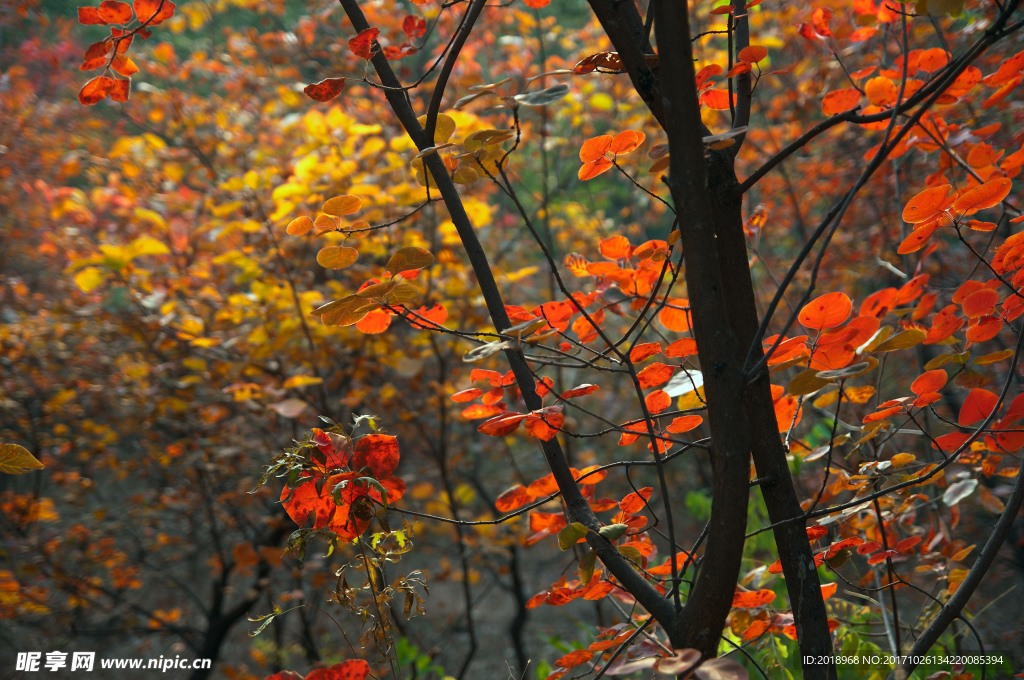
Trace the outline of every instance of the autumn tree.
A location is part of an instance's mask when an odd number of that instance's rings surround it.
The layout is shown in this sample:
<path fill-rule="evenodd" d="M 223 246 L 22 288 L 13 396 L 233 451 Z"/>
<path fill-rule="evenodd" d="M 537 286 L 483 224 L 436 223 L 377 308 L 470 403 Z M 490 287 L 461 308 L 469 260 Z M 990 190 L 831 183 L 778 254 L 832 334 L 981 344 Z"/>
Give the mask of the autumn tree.
<path fill-rule="evenodd" d="M 1021 263 L 1013 180 L 1024 163 L 1013 103 L 1024 60 L 1013 48 L 1021 22 L 1016 2 L 827 3 L 808 8 L 591 1 L 581 46 L 546 53 L 541 13 L 562 10 L 534 0 L 528 10 L 479 0 L 393 9 L 343 0 L 344 28 L 308 16 L 301 25 L 312 71 L 305 96 L 326 103 L 323 133 L 345 123 L 343 110 L 386 106 L 403 131 L 372 145 L 387 181 L 375 192 L 359 187 L 349 156 L 367 153 L 351 127 L 334 160 L 303 158 L 286 177 L 252 168 L 217 187 L 248 197 L 222 210 L 244 210 L 267 234 L 261 245 L 288 268 L 341 270 L 351 277 L 312 289 L 321 325 L 308 326 L 296 275 L 284 275 L 303 337 L 332 347 L 383 332 L 428 351 L 439 377 L 383 418 L 352 409 L 354 426 L 331 416 L 329 398 L 317 406 L 327 419 L 272 462 L 262 482 L 282 477 L 281 504 L 298 526 L 287 543 L 300 556 L 320 537 L 347 556 L 330 599 L 372 623 L 362 639 L 367 656 L 396 662 L 398 629 L 387 608 L 404 599 L 406 615 L 419 611 L 421 574 L 389 566 L 411 548 L 401 514 L 452 526 L 463 550 L 471 533 L 530 513 L 525 545 L 554 540 L 577 567 L 523 605 L 526 610 L 601 598 L 635 607 L 588 646 L 558 657 L 548 677 L 658 672 L 697 677 L 746 677 L 737 656 L 764 675 L 792 673 L 777 656 L 783 639 L 796 639 L 804 677 L 834 677 L 848 670 L 829 662 L 831 653 L 880 650 L 855 633 L 882 630 L 887 653 L 908 655 L 890 671 L 906 678 L 956 621 L 973 630 L 967 608 L 994 563 L 1024 500 L 1016 459 L 1024 401 L 1015 394 L 1020 349 Z M 505 445 L 525 439 L 550 473 L 505 489 L 493 501 L 494 519 L 463 519 L 451 482 L 449 401 L 467 405 L 460 416 Z M 176 16 L 168 0 L 109 1 L 79 10 L 79 22 L 112 27 L 110 35 L 89 48 L 83 70 L 105 69 L 78 94 L 82 104 L 128 100 L 136 45 Z M 411 505 L 400 469 L 403 420 L 417 398 L 438 416 L 436 457 L 449 506 L 444 514 Z M 577 187 L 602 186 L 580 212 L 616 207 L 597 239 L 556 232 L 571 203 L 547 170 L 571 147 Z M 984 530 L 976 556 L 954 532 L 967 501 L 999 517 Z M 682 502 L 683 470 L 706 475 L 707 522 L 693 526 L 694 505 Z M 509 250 L 543 271 L 528 288 L 493 263 Z M 352 659 L 321 673 L 365 677 L 372 669 L 365 660 Z M 501 238 L 480 239 L 493 205 L 507 217 Z M 326 238 L 306 262 L 283 256 L 283 247 Z M 448 218 L 426 241 L 416 221 L 442 209 Z M 83 289 L 112 275 L 97 262 L 78 274 Z M 537 27 L 538 60 L 524 57 L 522 27 Z M 448 391 L 456 346 L 470 370 Z M 597 490 L 626 481 L 631 493 L 608 500 Z M 468 617 L 472 616 L 468 561 L 462 553 Z M 632 485 L 633 469 L 651 472 L 651 486 Z M 767 531 L 775 538 L 771 556 L 754 544 Z M 192 144 L 205 171 L 216 176 L 216 164 Z M 839 583 L 865 600 L 836 599 Z M 179 329 L 194 343 L 204 324 Z M 477 648 L 473 632 L 461 677 Z M 473 285 L 451 272 L 469 266 Z M 325 360 L 310 346 L 311 371 Z M 499 491 L 476 479 L 482 497 Z M 598 441 L 586 457 L 573 446 Z M 636 166 L 643 147 L 654 165 Z M 332 168 L 338 182 L 316 184 Z"/>

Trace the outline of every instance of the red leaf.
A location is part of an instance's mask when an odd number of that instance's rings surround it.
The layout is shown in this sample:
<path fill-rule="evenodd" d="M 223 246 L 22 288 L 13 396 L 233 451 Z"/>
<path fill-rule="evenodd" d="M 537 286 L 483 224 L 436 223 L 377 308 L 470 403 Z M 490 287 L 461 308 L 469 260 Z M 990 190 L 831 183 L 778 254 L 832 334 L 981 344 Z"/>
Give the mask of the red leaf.
<path fill-rule="evenodd" d="M 964 401 L 958 417 L 958 424 L 963 427 L 972 425 L 986 418 L 994 410 L 999 398 L 997 394 L 981 388 L 974 388 L 968 395 Z"/>
<path fill-rule="evenodd" d="M 898 542 L 895 547 L 898 552 L 905 553 L 912 553 L 914 546 L 921 542 L 922 538 L 921 536 L 912 536 Z"/>
<path fill-rule="evenodd" d="M 426 30 L 426 23 L 425 19 L 413 15 L 405 16 L 402 26 L 403 30 L 409 38 L 415 38 L 423 36 Z"/>
<path fill-rule="evenodd" d="M 107 60 L 106 55 L 111 46 L 110 40 L 104 40 L 99 42 L 94 43 L 89 46 L 83 56 L 83 62 L 80 67 L 80 71 L 87 71 L 95 69 L 105 65 Z"/>
<path fill-rule="evenodd" d="M 337 508 L 327 489 L 330 483 L 329 479 L 323 486 L 319 495 L 316 488 L 318 482 L 310 481 L 296 486 L 294 490 L 285 485 L 282 491 L 281 500 L 287 513 L 297 525 L 304 526 L 310 515 L 314 516 L 314 528 L 324 528 L 329 523 Z"/>
<path fill-rule="evenodd" d="M 103 25 L 108 22 L 102 17 L 98 8 L 92 7 L 78 7 L 78 19 L 81 24 L 86 25 Z"/>
<path fill-rule="evenodd" d="M 851 87 L 832 91 L 825 95 L 822 101 L 822 109 L 824 114 L 829 116 L 844 112 L 853 109 L 859 104 L 861 96 L 861 92 L 855 88 Z"/>
<path fill-rule="evenodd" d="M 370 674 L 370 667 L 367 661 L 360 659 L 355 659 L 343 662 L 327 668 L 323 668 L 315 669 L 306 676 L 306 680 L 363 680 Z"/>
<path fill-rule="evenodd" d="M 583 384 L 566 391 L 560 395 L 562 399 L 567 399 L 587 395 L 599 390 L 600 386 L 593 384 Z"/>
<path fill-rule="evenodd" d="M 374 477 L 378 479 L 384 479 L 392 476 L 399 462 L 400 455 L 396 437 L 389 435 L 371 434 L 359 438 L 355 444 L 351 467 L 357 471 L 366 466 L 370 467 Z"/>
<path fill-rule="evenodd" d="M 872 555 L 868 560 L 868 565 L 874 565 L 883 562 L 888 558 L 890 558 L 899 554 L 894 550 L 885 550 Z"/>
<path fill-rule="evenodd" d="M 826 7 L 818 7 L 813 11 L 811 23 L 816 33 L 823 37 L 831 37 L 833 34 L 830 29 L 829 24 L 832 14 L 831 10 Z"/>
<path fill-rule="evenodd" d="M 372 53 L 372 44 L 380 34 L 380 30 L 376 28 L 369 28 L 362 31 L 355 37 L 348 41 L 349 48 L 355 55 L 367 60 L 371 59 Z"/>
<path fill-rule="evenodd" d="M 303 91 L 308 97 L 318 102 L 327 102 L 339 96 L 345 85 L 345 78 L 327 78 L 317 83 L 311 84 L 306 86 Z"/>

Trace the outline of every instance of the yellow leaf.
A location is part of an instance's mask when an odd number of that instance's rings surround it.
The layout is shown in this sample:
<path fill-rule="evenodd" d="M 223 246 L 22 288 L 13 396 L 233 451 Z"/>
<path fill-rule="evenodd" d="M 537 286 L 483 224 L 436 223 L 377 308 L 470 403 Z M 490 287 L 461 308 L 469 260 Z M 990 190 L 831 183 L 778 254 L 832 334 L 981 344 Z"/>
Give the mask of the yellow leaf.
<path fill-rule="evenodd" d="M 100 269 L 96 267 L 87 267 L 76 274 L 74 278 L 75 283 L 84 293 L 89 293 L 106 280 L 106 274 Z"/>
<path fill-rule="evenodd" d="M 284 388 L 287 389 L 295 388 L 310 385 L 319 384 L 323 382 L 322 378 L 311 376 L 294 376 L 287 379 L 284 384 Z"/>
<path fill-rule="evenodd" d="M 140 256 L 169 254 L 170 250 L 166 244 L 150 236 L 141 236 L 130 243 L 125 250 L 126 256 L 130 260 Z"/>

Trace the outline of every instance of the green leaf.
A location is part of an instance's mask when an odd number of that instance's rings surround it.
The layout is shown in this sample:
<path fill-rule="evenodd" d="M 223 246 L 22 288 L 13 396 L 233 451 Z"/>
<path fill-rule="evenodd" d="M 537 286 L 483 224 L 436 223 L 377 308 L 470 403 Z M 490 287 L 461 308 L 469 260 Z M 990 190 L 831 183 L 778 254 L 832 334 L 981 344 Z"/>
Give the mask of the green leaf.
<path fill-rule="evenodd" d="M 520 105 L 531 106 L 542 106 L 551 104 L 564 98 L 569 93 L 569 87 L 565 84 L 560 84 L 536 92 L 516 95 L 514 98 Z"/>
<path fill-rule="evenodd" d="M 922 343 L 927 336 L 926 332 L 922 330 L 914 328 L 903 331 L 883 342 L 873 349 L 874 352 L 885 352 L 910 348 Z"/>
<path fill-rule="evenodd" d="M 798 374 L 791 380 L 787 386 L 787 392 L 793 396 L 801 396 L 813 393 L 831 384 L 828 379 L 824 379 L 818 375 L 818 371 L 814 369 L 806 369 Z"/>
<path fill-rule="evenodd" d="M 44 468 L 44 465 L 39 461 L 24 447 L 16 444 L 6 443 L 0 445 L 0 472 L 13 475 L 26 473 L 35 470 Z"/>
<path fill-rule="evenodd" d="M 580 577 L 580 581 L 583 586 L 587 586 L 592 579 L 595 568 L 596 556 L 596 552 L 590 551 L 582 556 L 579 560 L 578 565 L 578 572 Z"/>
<path fill-rule="evenodd" d="M 566 551 L 570 549 L 577 543 L 579 539 L 584 538 L 587 534 L 588 530 L 586 526 L 578 522 L 574 522 L 563 528 L 558 534 L 558 540 L 559 546 L 562 551 Z"/>
<path fill-rule="evenodd" d="M 598 533 L 607 540 L 612 541 L 616 540 L 624 535 L 628 529 L 628 525 L 621 523 L 616 524 L 607 525 L 600 528 Z"/>
<path fill-rule="evenodd" d="M 632 545 L 618 546 L 619 552 L 633 563 L 638 566 L 642 565 L 643 561 L 642 555 L 638 548 Z"/>

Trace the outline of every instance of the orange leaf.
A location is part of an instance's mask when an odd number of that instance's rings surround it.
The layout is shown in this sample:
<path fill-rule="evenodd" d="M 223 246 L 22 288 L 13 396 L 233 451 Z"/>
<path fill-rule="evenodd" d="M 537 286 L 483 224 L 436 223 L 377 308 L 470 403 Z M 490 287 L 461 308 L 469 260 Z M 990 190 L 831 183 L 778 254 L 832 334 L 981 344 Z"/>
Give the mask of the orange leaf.
<path fill-rule="evenodd" d="M 920 395 L 932 392 L 936 392 L 946 384 L 948 378 L 946 372 L 941 369 L 937 369 L 924 372 L 914 380 L 910 387 L 911 391 L 916 395 Z"/>
<path fill-rule="evenodd" d="M 586 181 L 595 177 L 605 172 L 613 167 L 612 161 L 606 158 L 599 158 L 598 160 L 586 163 L 582 165 L 578 172 L 578 179 L 581 181 Z"/>
<path fill-rule="evenodd" d="M 556 666 L 566 669 L 570 669 L 580 665 L 589 661 L 593 658 L 595 652 L 580 649 L 569 653 L 558 659 L 555 663 Z"/>
<path fill-rule="evenodd" d="M 837 592 L 838 587 L 838 583 L 834 582 L 832 583 L 824 584 L 820 586 L 823 600 L 827 600 L 828 599 Z"/>
<path fill-rule="evenodd" d="M 1012 184 L 1012 180 L 1004 177 L 992 180 L 966 192 L 956 199 L 952 206 L 953 210 L 965 215 L 997 205 L 1009 194 Z"/>
<path fill-rule="evenodd" d="M 998 395 L 982 388 L 974 388 L 968 395 L 964 401 L 958 416 L 958 424 L 963 427 L 972 425 L 988 417 L 998 402 Z"/>
<path fill-rule="evenodd" d="M 356 328 L 363 333 L 368 334 L 378 334 L 382 333 L 388 329 L 392 320 L 392 315 L 381 309 L 377 308 L 371 310 L 361 319 L 356 324 Z"/>
<path fill-rule="evenodd" d="M 846 294 L 841 292 L 832 292 L 818 297 L 803 307 L 799 315 L 799 320 L 802 325 L 810 329 L 821 330 L 837 327 L 845 322 L 849 317 L 852 310 L 852 302 Z"/>
<path fill-rule="evenodd" d="M 590 394 L 599 390 L 600 386 L 592 384 L 585 384 L 578 386 L 564 392 L 560 395 L 562 399 L 567 399 Z"/>
<path fill-rule="evenodd" d="M 105 22 L 110 23 L 122 24 L 131 21 L 133 13 L 131 6 L 126 3 L 119 0 L 104 0 L 99 7 L 99 14 Z"/>
<path fill-rule="evenodd" d="M 525 428 L 530 437 L 544 441 L 548 441 L 552 439 L 557 435 L 565 420 L 564 414 L 555 412 L 557 413 L 532 414 L 528 415 L 525 420 Z"/>
<path fill-rule="evenodd" d="M 627 130 L 617 134 L 610 144 L 609 151 L 615 154 L 623 154 L 628 153 L 640 146 L 645 141 L 645 133 L 638 131 Z"/>
<path fill-rule="evenodd" d="M 923 190 L 912 198 L 906 205 L 902 214 L 903 221 L 913 224 L 920 224 L 936 218 L 949 206 L 952 201 L 948 195 L 951 187 L 948 183 Z"/>
<path fill-rule="evenodd" d="M 675 434 L 684 433 L 692 430 L 699 426 L 703 421 L 702 417 L 698 415 L 687 415 L 674 418 L 668 427 L 667 432 Z"/>
<path fill-rule="evenodd" d="M 380 30 L 376 28 L 368 28 L 358 33 L 357 36 L 348 41 L 349 48 L 355 55 L 363 59 L 369 60 L 372 56 L 372 44 L 380 34 Z"/>
<path fill-rule="evenodd" d="M 656 342 L 649 342 L 637 345 L 632 348 L 629 357 L 631 362 L 638 363 L 645 360 L 651 356 L 661 353 L 662 349 L 660 343 Z"/>
<path fill-rule="evenodd" d="M 314 225 L 312 220 L 307 216 L 301 216 L 291 221 L 286 228 L 286 233 L 290 235 L 302 235 L 312 230 Z"/>
<path fill-rule="evenodd" d="M 678 332 L 685 332 L 689 330 L 691 326 L 689 303 L 688 299 L 676 298 L 668 298 L 665 306 L 658 315 L 658 319 L 668 330 Z"/>
<path fill-rule="evenodd" d="M 932 48 L 921 51 L 918 60 L 918 69 L 929 72 L 933 72 L 938 70 L 945 66 L 949 61 L 949 55 L 943 48 Z"/>
<path fill-rule="evenodd" d="M 609 151 L 613 138 L 611 135 L 602 135 L 586 140 L 580 150 L 579 156 L 582 163 L 589 163 L 604 158 L 605 154 Z"/>
<path fill-rule="evenodd" d="M 855 88 L 851 87 L 830 92 L 823 97 L 822 108 L 824 114 L 829 116 L 845 112 L 854 108 L 859 104 L 861 96 L 860 91 Z"/>
<path fill-rule="evenodd" d="M 78 22 L 84 25 L 105 25 L 107 22 L 101 15 L 98 8 L 92 7 L 77 7 L 78 15 Z"/>
<path fill-rule="evenodd" d="M 827 7 L 818 7 L 813 11 L 811 23 L 816 33 L 823 37 L 831 37 L 833 34 L 830 29 L 829 24 L 833 12 Z"/>
<path fill-rule="evenodd" d="M 621 235 L 617 235 L 600 241 L 599 248 L 602 255 L 611 260 L 625 259 L 629 257 L 632 250 L 632 248 L 627 238 Z"/>
<path fill-rule="evenodd" d="M 992 314 L 998 301 L 998 292 L 991 288 L 982 288 L 970 294 L 963 300 L 962 305 L 963 312 L 967 317 L 974 318 Z"/>
<path fill-rule="evenodd" d="M 326 102 L 338 97 L 344 88 L 346 79 L 344 78 L 328 78 L 313 84 L 307 85 L 302 91 L 311 99 L 318 102 Z"/>
<path fill-rule="evenodd" d="M 78 95 L 78 99 L 80 103 L 87 106 L 96 104 L 107 96 L 114 85 L 114 79 L 103 76 L 99 76 L 89 81 L 83 86 Z"/>
<path fill-rule="evenodd" d="M 176 5 L 169 0 L 134 0 L 133 5 L 136 16 L 140 22 L 148 27 L 154 26 L 172 17 L 174 13 Z"/>
<path fill-rule="evenodd" d="M 729 94 L 727 90 L 719 89 L 709 89 L 700 95 L 699 102 L 710 109 L 717 110 L 728 110 L 730 107 Z M 734 105 L 737 97 L 734 93 L 733 98 Z"/>
<path fill-rule="evenodd" d="M 764 46 L 752 45 L 741 49 L 737 56 L 737 61 L 745 63 L 757 63 L 764 59 L 767 55 L 769 51 Z"/>
<path fill-rule="evenodd" d="M 95 69 L 105 65 L 107 60 L 106 55 L 112 44 L 109 40 L 104 40 L 90 45 L 83 56 L 83 62 L 80 67 L 80 71 L 87 71 Z"/>
<path fill-rule="evenodd" d="M 935 220 L 912 231 L 901 243 L 897 250 L 897 254 L 907 254 L 915 252 L 926 246 L 933 234 L 939 226 L 939 221 Z"/>
<path fill-rule="evenodd" d="M 478 404 L 474 404 L 468 407 L 460 413 L 463 418 L 468 420 L 490 418 L 506 411 L 504 403 L 500 403 L 490 405 Z"/>
<path fill-rule="evenodd" d="M 641 388 L 645 389 L 663 384 L 670 379 L 675 370 L 675 366 L 670 366 L 659 362 L 655 362 L 642 370 L 636 375 Z"/>
<path fill-rule="evenodd" d="M 771 627 L 771 622 L 764 620 L 754 620 L 742 634 L 742 640 L 751 640 L 761 636 L 763 634 Z"/>
<path fill-rule="evenodd" d="M 425 306 L 420 307 L 416 312 L 419 316 L 434 324 L 413 321 L 409 321 L 414 328 L 427 330 L 434 329 L 438 326 L 442 326 L 447 321 L 448 313 L 446 307 L 439 303 L 435 303 L 429 309 Z"/>
<path fill-rule="evenodd" d="M 619 508 L 624 512 L 630 514 L 636 514 L 646 507 L 646 503 L 650 498 L 653 492 L 653 487 L 644 487 L 635 492 L 633 492 L 625 496 L 619 503 Z"/>
<path fill-rule="evenodd" d="M 693 355 L 697 353 L 696 343 L 694 339 L 690 338 L 683 338 L 673 342 L 665 349 L 666 356 L 677 358 L 683 358 Z"/>
<path fill-rule="evenodd" d="M 522 484 L 518 484 L 502 492 L 495 501 L 495 506 L 498 511 L 504 513 L 511 512 L 520 508 L 536 499 Z"/>
<path fill-rule="evenodd" d="M 877 106 L 890 106 L 895 103 L 898 95 L 898 90 L 893 81 L 886 77 L 882 76 L 878 76 L 869 80 L 865 85 L 865 93 L 871 103 Z"/>
<path fill-rule="evenodd" d="M 526 414 L 507 412 L 509 413 L 503 413 L 487 420 L 476 429 L 481 433 L 496 437 L 506 436 L 516 430 L 527 416 Z"/>
<path fill-rule="evenodd" d="M 653 415 L 660 413 L 671 406 L 672 400 L 670 396 L 661 390 L 657 390 L 647 395 L 645 399 L 645 404 L 649 412 Z"/>
<path fill-rule="evenodd" d="M 732 606 L 736 608 L 753 608 L 763 606 L 770 603 L 775 600 L 776 596 L 775 592 L 769 589 L 762 589 L 762 590 L 742 592 L 737 591 L 734 595 Z"/>
<path fill-rule="evenodd" d="M 127 102 L 129 97 L 131 83 L 130 79 L 115 79 L 109 90 L 109 96 L 113 101 L 122 102 Z"/>

